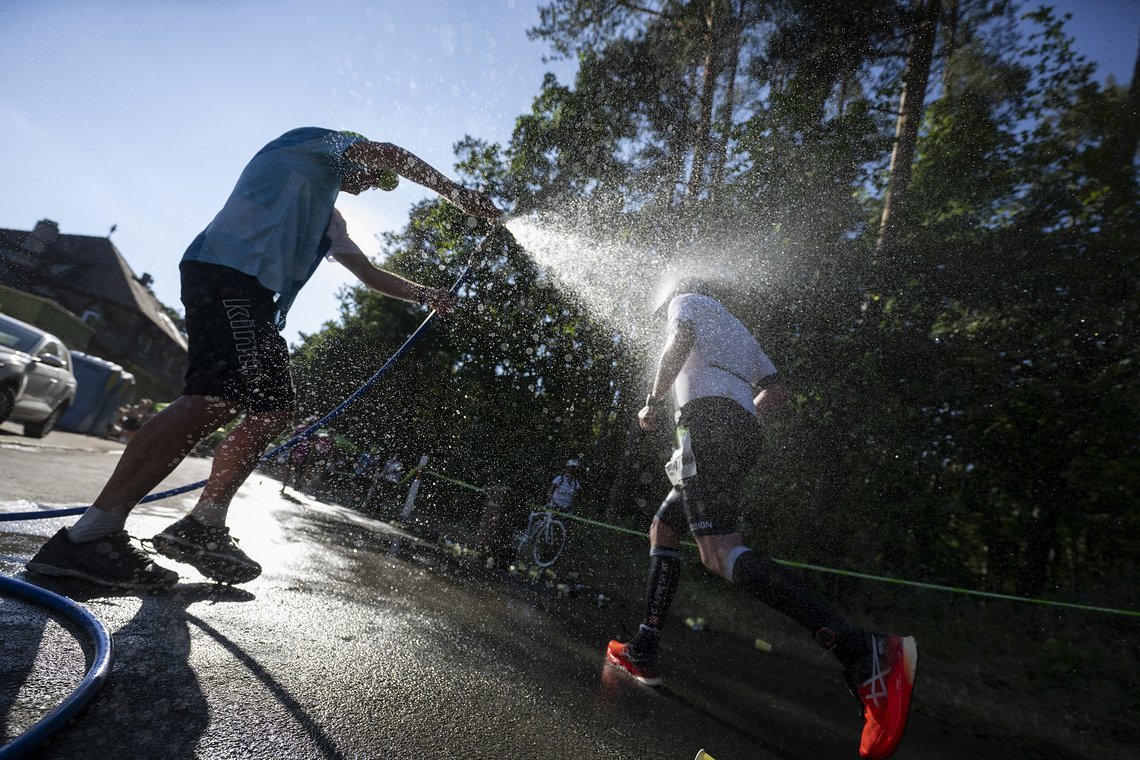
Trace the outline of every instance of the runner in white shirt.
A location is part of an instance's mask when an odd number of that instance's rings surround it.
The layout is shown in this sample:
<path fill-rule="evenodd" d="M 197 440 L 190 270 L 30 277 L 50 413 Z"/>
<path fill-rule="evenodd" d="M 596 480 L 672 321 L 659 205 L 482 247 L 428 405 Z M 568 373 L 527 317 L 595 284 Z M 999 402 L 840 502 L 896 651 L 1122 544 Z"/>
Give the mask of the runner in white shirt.
<path fill-rule="evenodd" d="M 650 394 L 638 417 L 642 429 L 653 430 L 670 388 L 675 393 L 678 448 L 665 469 L 674 485 L 655 516 L 650 529 L 650 564 L 645 618 L 632 642 L 610 641 L 606 658 L 644 684 L 658 685 L 661 681 L 657 666 L 661 626 L 678 585 L 681 561 L 680 538 L 687 531 L 694 535 L 704 566 L 754 594 L 760 601 L 796 620 L 841 661 L 853 693 L 863 706 L 865 722 L 860 751 L 864 757 L 883 758 L 895 751 L 905 725 L 918 654 L 913 638 L 866 632 L 819 602 L 803 582 L 768 557 L 747 548 L 738 529 L 738 505 L 742 482 L 759 457 L 762 419 L 785 402 L 789 395 L 778 379 L 775 366 L 745 326 L 711 294 L 712 288 L 702 281 L 692 280 L 678 282 L 663 303 L 668 305 L 668 334 Z"/>

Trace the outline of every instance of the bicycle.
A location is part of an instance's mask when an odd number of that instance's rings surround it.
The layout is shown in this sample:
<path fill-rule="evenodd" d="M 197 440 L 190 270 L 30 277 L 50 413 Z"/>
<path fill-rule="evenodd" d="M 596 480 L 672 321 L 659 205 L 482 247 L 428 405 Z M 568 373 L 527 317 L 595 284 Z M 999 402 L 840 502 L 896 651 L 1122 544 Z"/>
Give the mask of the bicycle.
<path fill-rule="evenodd" d="M 557 561 L 566 544 L 567 530 L 564 523 L 555 517 L 550 510 L 535 510 L 530 513 L 526 530 L 519 535 L 516 546 L 517 555 L 525 557 L 525 550 L 528 544 L 532 544 L 531 555 L 536 565 L 540 567 L 548 567 Z"/>

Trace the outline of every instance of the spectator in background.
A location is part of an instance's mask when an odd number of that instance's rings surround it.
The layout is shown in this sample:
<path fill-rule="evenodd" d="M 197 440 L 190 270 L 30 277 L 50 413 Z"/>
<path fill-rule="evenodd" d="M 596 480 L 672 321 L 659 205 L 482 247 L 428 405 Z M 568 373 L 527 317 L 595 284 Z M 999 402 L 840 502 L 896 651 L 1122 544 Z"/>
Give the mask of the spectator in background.
<path fill-rule="evenodd" d="M 298 489 L 307 474 L 312 446 L 310 437 L 298 441 L 288 451 L 287 471 L 282 479 L 281 493 L 288 486 Z M 309 416 L 292 431 L 286 440 L 290 440 L 303 432 L 318 419 L 314 416 Z"/>
<path fill-rule="evenodd" d="M 364 501 L 371 489 L 379 461 L 377 453 L 373 450 L 365 450 L 359 455 L 353 468 L 353 474 L 350 504 L 362 508 L 366 507 Z"/>
<path fill-rule="evenodd" d="M 484 487 L 484 507 L 480 523 L 477 541 L 477 548 L 480 553 L 494 560 L 496 564 L 509 563 L 511 556 L 511 532 L 504 515 L 504 507 L 508 494 L 508 488 L 500 482 Z"/>
<path fill-rule="evenodd" d="M 124 405 L 119 409 L 119 424 L 120 432 L 118 437 L 121 442 L 127 443 L 147 420 L 155 414 L 154 402 L 150 399 L 143 399 L 136 404 Z"/>
<path fill-rule="evenodd" d="M 579 463 L 577 459 L 570 459 L 566 463 L 564 472 L 553 479 L 546 495 L 546 505 L 548 509 L 569 513 L 573 513 L 574 503 L 581 486 L 578 476 Z"/>

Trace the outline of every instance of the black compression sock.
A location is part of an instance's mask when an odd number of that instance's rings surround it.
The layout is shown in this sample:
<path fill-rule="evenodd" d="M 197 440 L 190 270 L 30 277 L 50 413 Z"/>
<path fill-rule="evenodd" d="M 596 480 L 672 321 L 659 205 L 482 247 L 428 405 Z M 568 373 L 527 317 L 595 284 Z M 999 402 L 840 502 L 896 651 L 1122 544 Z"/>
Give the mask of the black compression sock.
<path fill-rule="evenodd" d="M 645 626 L 659 631 L 679 583 L 681 560 L 680 552 L 675 549 L 657 547 L 651 550 L 647 591 L 647 602 L 644 622 Z"/>
<path fill-rule="evenodd" d="M 733 582 L 743 587 L 767 605 L 789 616 L 808 630 L 822 647 L 832 651 L 847 668 L 865 654 L 867 648 L 866 637 L 862 630 L 831 610 L 816 598 L 802 581 L 769 558 L 746 549 L 737 555 L 731 569 Z"/>

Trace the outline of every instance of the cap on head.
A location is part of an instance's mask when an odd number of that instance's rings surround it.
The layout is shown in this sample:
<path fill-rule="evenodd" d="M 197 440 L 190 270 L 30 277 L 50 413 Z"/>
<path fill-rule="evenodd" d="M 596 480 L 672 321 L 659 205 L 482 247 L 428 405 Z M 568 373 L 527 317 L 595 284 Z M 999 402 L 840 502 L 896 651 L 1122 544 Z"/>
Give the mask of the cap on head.
<path fill-rule="evenodd" d="M 386 191 L 392 191 L 399 185 L 399 175 L 394 171 L 385 169 L 374 175 L 375 179 L 375 186 L 380 189 Z"/>
<path fill-rule="evenodd" d="M 575 468 L 579 466 L 579 461 L 576 459 L 571 459 L 566 462 L 566 468 Z"/>

